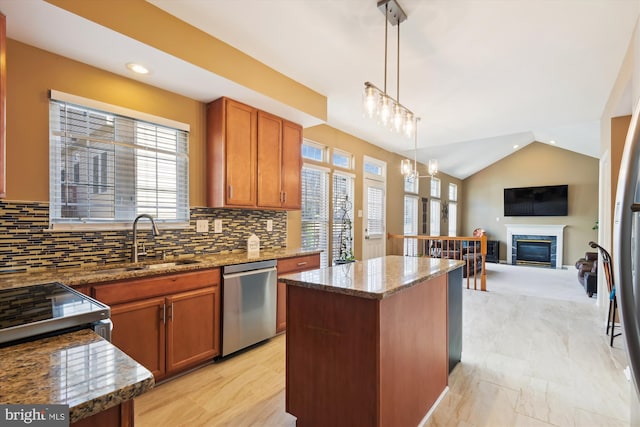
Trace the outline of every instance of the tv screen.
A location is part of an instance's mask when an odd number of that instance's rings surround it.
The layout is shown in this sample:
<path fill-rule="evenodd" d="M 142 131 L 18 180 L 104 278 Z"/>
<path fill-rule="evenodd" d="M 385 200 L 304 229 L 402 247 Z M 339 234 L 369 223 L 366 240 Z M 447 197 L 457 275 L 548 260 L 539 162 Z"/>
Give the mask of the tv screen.
<path fill-rule="evenodd" d="M 522 188 L 504 188 L 504 216 L 568 216 L 568 185 L 556 185 L 554 186 L 526 187 Z"/>

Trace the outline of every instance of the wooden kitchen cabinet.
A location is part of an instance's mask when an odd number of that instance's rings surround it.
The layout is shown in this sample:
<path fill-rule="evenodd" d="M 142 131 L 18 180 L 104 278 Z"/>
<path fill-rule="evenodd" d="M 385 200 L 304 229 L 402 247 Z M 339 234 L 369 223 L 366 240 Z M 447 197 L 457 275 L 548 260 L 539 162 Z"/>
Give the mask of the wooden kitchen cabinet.
<path fill-rule="evenodd" d="M 94 298 L 111 306 L 111 317 L 114 327 L 112 333 L 112 343 L 152 372 L 157 381 L 212 359 L 220 353 L 220 270 L 216 268 L 179 274 L 174 274 L 129 280 L 115 283 L 94 286 L 92 292 Z"/>
<path fill-rule="evenodd" d="M 309 270 L 320 268 L 320 254 L 312 254 L 303 256 L 279 259 L 277 263 L 277 270 L 278 276 Z M 277 286 L 277 301 L 276 324 L 276 333 L 284 332 L 286 329 L 286 294 L 287 288 L 285 283 L 278 281 Z"/>
<path fill-rule="evenodd" d="M 302 165 L 301 154 L 302 129 L 299 125 L 292 123 L 270 114 L 258 111 L 258 191 L 257 198 L 259 207 L 272 208 L 301 209 L 301 169 Z"/>
<path fill-rule="evenodd" d="M 167 329 L 167 356 L 166 365 L 169 373 L 178 372 L 202 362 L 212 359 L 220 353 L 219 308 L 220 297 L 219 288 L 216 286 L 178 294 L 167 298 L 169 310 Z"/>
<path fill-rule="evenodd" d="M 0 198 L 6 197 L 6 19 L 5 15 L 0 14 Z"/>
<path fill-rule="evenodd" d="M 207 202 L 210 207 L 262 208 L 269 209 L 301 209 L 301 159 L 302 127 L 279 117 L 224 97 L 207 105 Z"/>
<path fill-rule="evenodd" d="M 165 376 L 165 324 L 164 320 L 165 314 L 165 298 L 160 297 L 111 306 L 111 320 L 114 326 L 112 333 L 112 343 L 122 350 L 139 363 L 151 371 L 156 380 Z"/>
<path fill-rule="evenodd" d="M 210 207 L 234 207 L 255 208 L 257 204 L 256 178 L 257 170 L 257 109 L 227 98 L 221 98 L 207 105 L 207 202 Z"/>

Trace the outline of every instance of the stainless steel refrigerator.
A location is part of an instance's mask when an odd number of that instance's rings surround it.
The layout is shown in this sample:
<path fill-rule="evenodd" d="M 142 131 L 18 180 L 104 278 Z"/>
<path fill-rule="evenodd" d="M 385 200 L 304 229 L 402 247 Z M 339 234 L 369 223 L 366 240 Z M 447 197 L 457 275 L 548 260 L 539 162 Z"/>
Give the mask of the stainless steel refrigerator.
<path fill-rule="evenodd" d="M 640 102 L 633 113 L 625 143 L 618 180 L 614 217 L 614 229 L 612 253 L 616 283 L 616 292 L 619 314 L 622 324 L 624 337 L 628 354 L 629 369 L 632 383 L 630 390 L 630 426 L 635 427 L 640 427 L 640 285 L 639 281 L 640 257 L 640 124 L 639 120 L 640 108 Z"/>

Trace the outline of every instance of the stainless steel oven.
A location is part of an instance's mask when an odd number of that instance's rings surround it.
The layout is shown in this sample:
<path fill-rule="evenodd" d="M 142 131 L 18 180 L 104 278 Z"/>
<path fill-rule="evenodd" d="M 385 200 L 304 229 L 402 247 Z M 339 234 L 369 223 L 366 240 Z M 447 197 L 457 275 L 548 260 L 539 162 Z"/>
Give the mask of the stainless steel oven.
<path fill-rule="evenodd" d="M 69 287 L 57 282 L 47 283 L 0 290 L 0 346 L 6 346 L 15 343 L 63 333 L 79 329 L 90 328 L 107 340 L 111 339 L 110 307 L 99 302 Z"/>
<path fill-rule="evenodd" d="M 228 266 L 224 267 L 223 273 L 222 342 L 222 357 L 249 346 L 274 336 L 276 332 L 277 273 L 275 260 L 269 260 Z"/>

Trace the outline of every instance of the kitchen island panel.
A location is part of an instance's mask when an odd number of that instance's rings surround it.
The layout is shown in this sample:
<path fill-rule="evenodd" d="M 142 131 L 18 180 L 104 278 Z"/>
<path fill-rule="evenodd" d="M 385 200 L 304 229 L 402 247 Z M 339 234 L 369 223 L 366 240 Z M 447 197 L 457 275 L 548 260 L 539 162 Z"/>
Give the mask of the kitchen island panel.
<path fill-rule="evenodd" d="M 378 418 L 375 408 L 378 397 L 377 389 L 378 347 L 378 301 L 339 294 L 334 294 L 306 288 L 291 286 L 287 289 L 287 314 L 286 411 L 298 417 L 297 427 L 325 425 L 330 426 L 376 425 Z"/>
<path fill-rule="evenodd" d="M 447 344 L 447 275 L 441 275 L 380 300 L 295 286 L 288 287 L 287 339 L 286 410 L 297 417 L 297 426 L 331 425 L 336 426 L 368 425 L 373 426 L 416 426 L 426 414 L 447 386 L 448 349 Z"/>
<path fill-rule="evenodd" d="M 443 275 L 409 288 L 381 301 L 380 312 L 380 421 L 379 426 L 415 426 L 419 423 L 436 401 L 448 384 L 447 366 L 448 362 L 447 330 L 446 326 L 447 312 L 447 276 Z"/>

